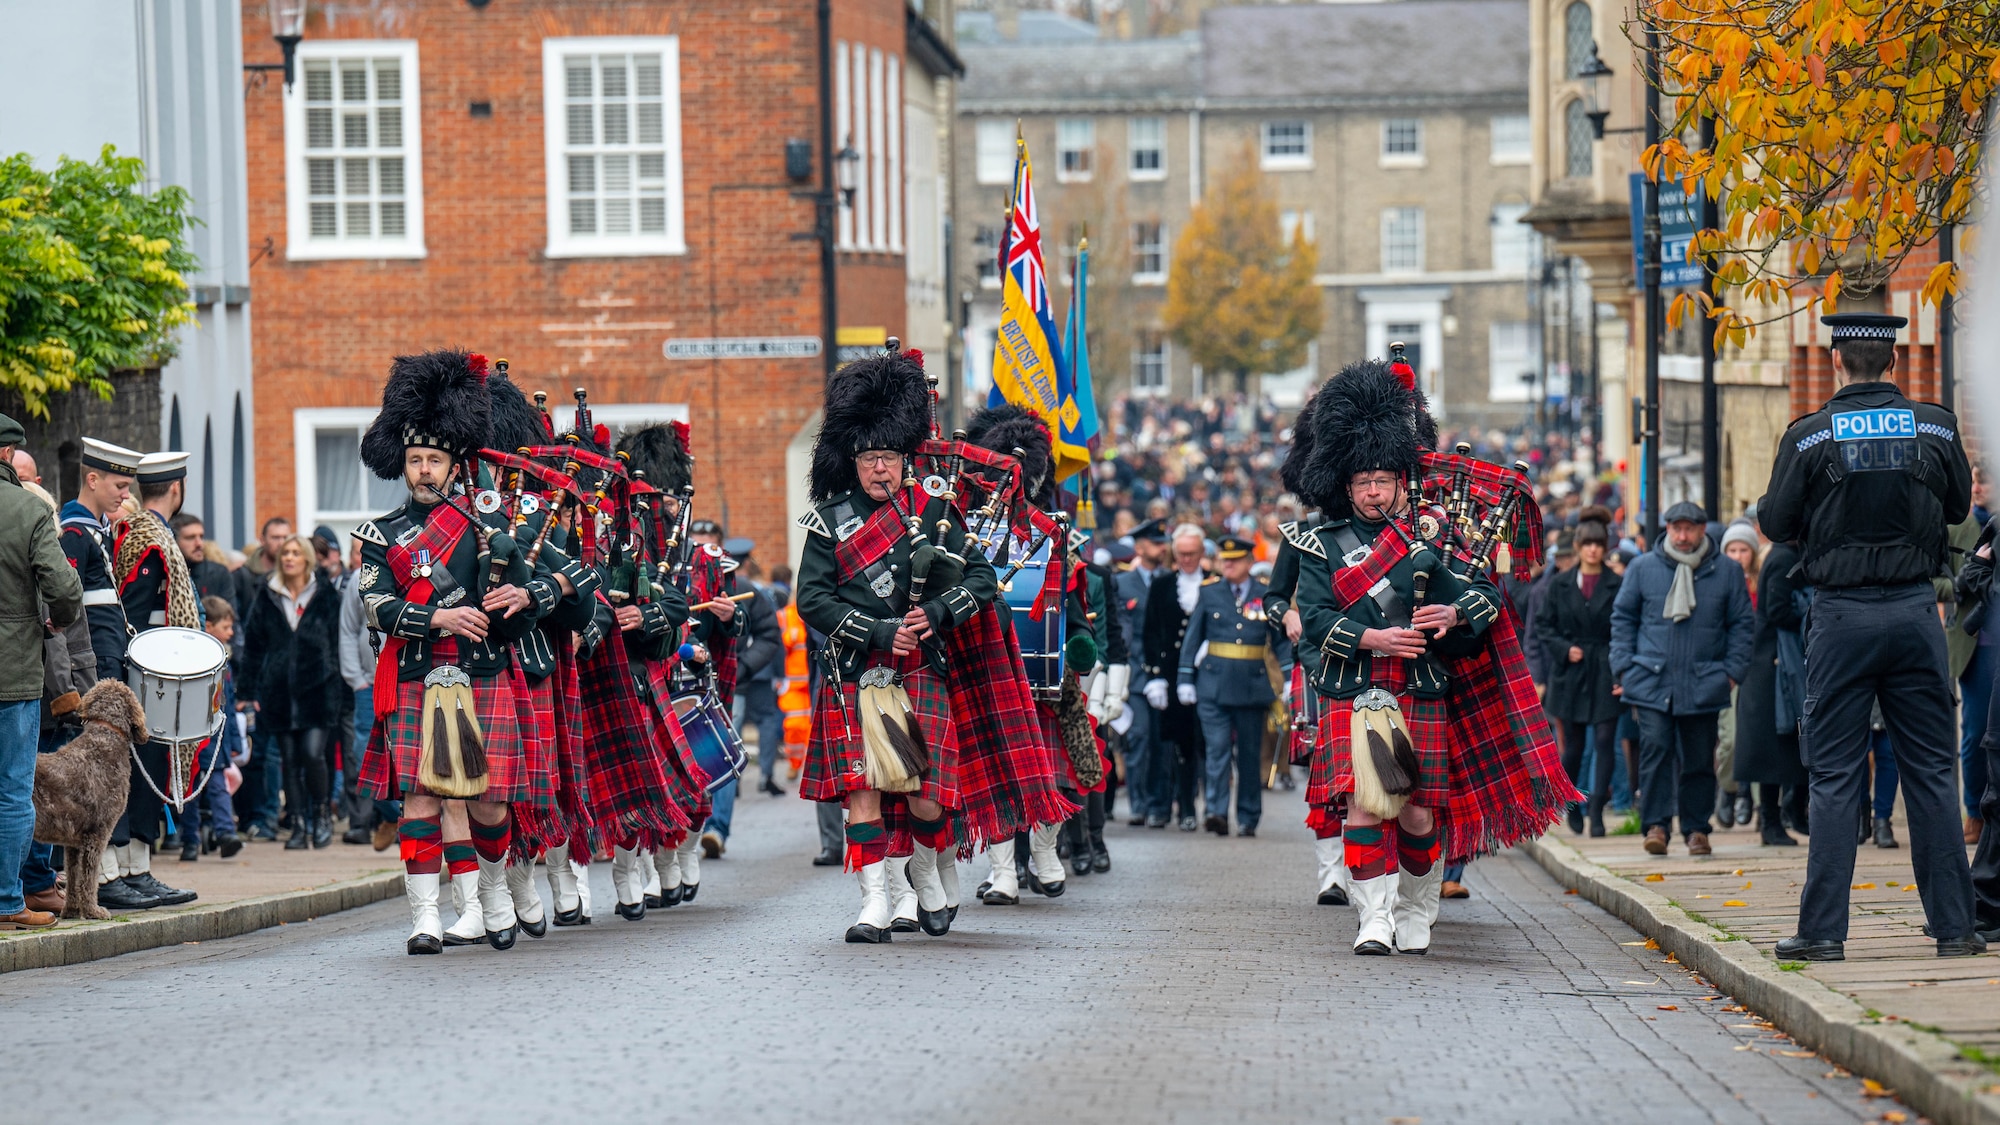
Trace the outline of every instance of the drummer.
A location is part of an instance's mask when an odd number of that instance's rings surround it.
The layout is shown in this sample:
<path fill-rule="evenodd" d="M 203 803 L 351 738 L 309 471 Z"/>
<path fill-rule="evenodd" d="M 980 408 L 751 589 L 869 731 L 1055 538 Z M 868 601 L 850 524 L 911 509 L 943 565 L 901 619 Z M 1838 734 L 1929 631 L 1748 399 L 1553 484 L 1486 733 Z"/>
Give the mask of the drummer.
<path fill-rule="evenodd" d="M 188 456 L 180 451 L 142 455 L 136 466 L 135 481 L 142 510 L 128 520 L 117 534 L 113 569 L 126 621 L 134 634 L 165 626 L 200 630 L 203 621 L 197 593 L 169 522 L 182 509 Z M 126 818 L 132 843 L 120 849 L 120 876 L 127 885 L 160 900 L 154 905 L 173 905 L 196 900 L 196 892 L 168 887 L 150 874 L 151 846 L 160 833 L 164 804 L 160 793 L 169 783 L 169 745 L 156 739 L 139 746 L 131 774 Z"/>

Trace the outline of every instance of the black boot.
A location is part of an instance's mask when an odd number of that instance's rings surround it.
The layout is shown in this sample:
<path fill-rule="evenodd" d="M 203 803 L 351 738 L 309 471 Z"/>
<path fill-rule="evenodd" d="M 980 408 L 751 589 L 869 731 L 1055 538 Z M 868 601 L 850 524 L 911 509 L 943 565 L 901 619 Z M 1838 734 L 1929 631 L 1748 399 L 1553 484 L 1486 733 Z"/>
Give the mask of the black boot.
<path fill-rule="evenodd" d="M 293 825 L 284 846 L 285 850 L 303 850 L 309 848 L 311 835 L 310 824 L 306 813 L 307 803 L 302 799 L 295 803 L 294 812 L 291 819 Z M 300 793 L 304 793 L 302 776 L 295 771 L 293 777 Z"/>
<path fill-rule="evenodd" d="M 322 849 L 328 847 L 332 840 L 332 817 L 330 809 L 322 802 L 315 802 L 311 815 L 310 822 L 312 827 L 311 836 L 311 844 L 314 849 Z"/>
<path fill-rule="evenodd" d="M 194 862 L 199 860 L 202 849 L 199 836 L 183 837 L 180 859 L 183 862 Z"/>
<path fill-rule="evenodd" d="M 1107 873 L 1111 868 L 1111 861 L 1104 842 L 1102 826 L 1089 830 L 1088 836 L 1090 848 L 1091 870 L 1095 873 Z"/>
<path fill-rule="evenodd" d="M 1787 833 L 1779 819 L 1766 816 L 1763 820 L 1761 827 L 1761 843 L 1766 846 L 1797 846 L 1798 841 Z"/>
<path fill-rule="evenodd" d="M 1603 816 L 1603 811 L 1605 802 L 1604 798 L 1594 796 L 1589 799 L 1587 808 L 1588 824 L 1588 835 L 1594 838 L 1603 837 L 1607 834 Z"/>
<path fill-rule="evenodd" d="M 1084 813 L 1080 812 L 1065 821 L 1062 837 L 1070 870 L 1073 876 L 1085 876 L 1091 873 L 1093 866 Z"/>
<path fill-rule="evenodd" d="M 1893 849 L 1900 846 L 1893 833 L 1892 826 L 1892 817 L 1876 817 L 1873 821 L 1873 842 L 1878 848 Z"/>

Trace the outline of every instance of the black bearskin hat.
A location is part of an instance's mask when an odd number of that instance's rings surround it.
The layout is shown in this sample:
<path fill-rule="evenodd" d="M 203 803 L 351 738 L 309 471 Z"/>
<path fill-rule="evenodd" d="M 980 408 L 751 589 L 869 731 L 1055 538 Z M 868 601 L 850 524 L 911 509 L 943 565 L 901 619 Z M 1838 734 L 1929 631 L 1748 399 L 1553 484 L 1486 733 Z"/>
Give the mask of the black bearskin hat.
<path fill-rule="evenodd" d="M 967 422 L 966 433 L 970 443 L 1009 456 L 1017 447 L 1024 452 L 1022 467 L 1024 493 L 1030 503 L 1045 509 L 1053 506 L 1054 497 L 1053 462 L 1053 446 L 1048 424 L 1026 408 L 1010 403 L 1003 403 L 977 410 Z"/>
<path fill-rule="evenodd" d="M 1320 395 L 1317 389 L 1303 405 L 1294 420 L 1292 440 L 1285 459 L 1280 468 L 1280 479 L 1283 487 L 1309 507 L 1318 508 L 1325 506 L 1320 498 L 1307 493 L 1301 479 L 1315 444 L 1314 425 L 1315 407 Z"/>
<path fill-rule="evenodd" d="M 817 504 L 859 486 L 853 457 L 865 450 L 893 450 L 912 455 L 931 432 L 931 396 L 920 358 L 909 352 L 892 352 L 851 362 L 836 372 L 826 384 L 823 417 L 813 452 L 809 481 L 810 498 Z"/>
<path fill-rule="evenodd" d="M 517 453 L 521 448 L 548 445 L 552 440 L 545 416 L 535 408 L 507 375 L 497 372 L 488 376 L 486 383 L 491 399 L 491 413 L 487 448 L 507 453 Z"/>
<path fill-rule="evenodd" d="M 1312 447 L 1298 477 L 1302 495 L 1318 500 L 1328 518 L 1346 518 L 1351 514 L 1347 495 L 1348 485 L 1354 473 L 1387 469 L 1407 478 L 1420 468 L 1428 411 L 1420 408 L 1421 395 L 1408 386 L 1382 360 L 1367 360 L 1350 364 L 1328 381 L 1314 398 Z M 1430 442 L 1435 443 L 1434 422 L 1428 426 Z"/>
<path fill-rule="evenodd" d="M 618 441 L 617 452 L 627 455 L 629 469 L 642 474 L 646 484 L 663 492 L 677 493 L 691 482 L 694 460 L 688 447 L 686 423 L 653 424 L 625 435 Z"/>
<path fill-rule="evenodd" d="M 485 356 L 453 350 L 441 350 L 394 358 L 383 392 L 381 411 L 361 441 L 361 457 L 366 467 L 385 481 L 403 478 L 405 450 L 412 447 L 436 448 L 463 460 L 488 445 L 491 398 L 483 385 L 487 372 Z"/>

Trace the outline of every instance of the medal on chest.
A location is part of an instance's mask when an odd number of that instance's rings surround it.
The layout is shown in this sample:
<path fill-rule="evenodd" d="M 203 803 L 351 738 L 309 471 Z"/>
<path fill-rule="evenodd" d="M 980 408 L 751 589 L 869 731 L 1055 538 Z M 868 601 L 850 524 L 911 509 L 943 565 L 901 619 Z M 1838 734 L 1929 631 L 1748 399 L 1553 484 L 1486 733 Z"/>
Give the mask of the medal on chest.
<path fill-rule="evenodd" d="M 420 547 L 416 552 L 416 558 L 411 567 L 411 578 L 416 579 L 428 579 L 433 571 L 432 560 L 430 550 Z"/>

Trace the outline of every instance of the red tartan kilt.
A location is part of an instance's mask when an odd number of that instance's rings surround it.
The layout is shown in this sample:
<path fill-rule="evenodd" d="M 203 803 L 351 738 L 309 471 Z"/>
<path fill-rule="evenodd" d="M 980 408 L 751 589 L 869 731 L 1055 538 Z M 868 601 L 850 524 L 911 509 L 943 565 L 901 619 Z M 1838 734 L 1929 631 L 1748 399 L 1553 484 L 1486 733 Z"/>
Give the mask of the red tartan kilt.
<path fill-rule="evenodd" d="M 857 713 L 858 686 L 851 682 L 842 684 L 837 696 L 830 678 L 823 682 L 815 701 L 814 719 L 800 782 L 799 795 L 806 800 L 824 801 L 843 800 L 848 793 L 866 790 L 865 758 Z M 932 760 L 932 767 L 917 795 L 951 808 L 959 807 L 959 748 L 945 681 L 927 667 L 906 673 L 903 686 L 909 696 Z"/>
<path fill-rule="evenodd" d="M 478 717 L 483 733 L 489 785 L 479 801 L 549 804 L 554 794 L 549 747 L 535 734 L 536 720 L 527 693 L 515 690 L 523 682 L 516 672 L 509 676 L 473 677 L 472 688 Z M 378 798 L 394 799 L 420 789 L 417 782 L 420 766 L 424 685 L 419 681 L 399 681 L 394 709 L 379 719 L 365 756 L 357 785 Z"/>
<path fill-rule="evenodd" d="M 1294 766 L 1310 766 L 1317 735 L 1317 731 L 1309 727 L 1305 729 L 1292 729 L 1288 727 L 1286 735 L 1288 761 Z M 1306 707 L 1309 699 L 1307 692 L 1316 691 L 1306 683 L 1304 662 L 1295 662 L 1291 675 L 1291 703 L 1287 710 L 1288 719 L 1295 717 L 1298 710 Z"/>
<path fill-rule="evenodd" d="M 1442 809 L 1449 793 L 1449 727 L 1443 700 L 1414 698 L 1406 695 L 1398 696 L 1420 765 L 1419 785 L 1409 802 L 1427 808 Z M 1323 710 L 1311 763 L 1306 802 L 1314 806 L 1329 805 L 1353 791 L 1351 748 L 1352 699 L 1322 698 Z"/>

